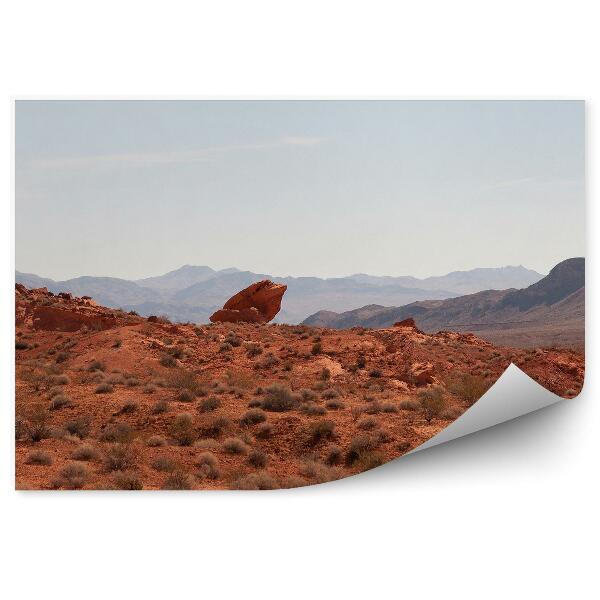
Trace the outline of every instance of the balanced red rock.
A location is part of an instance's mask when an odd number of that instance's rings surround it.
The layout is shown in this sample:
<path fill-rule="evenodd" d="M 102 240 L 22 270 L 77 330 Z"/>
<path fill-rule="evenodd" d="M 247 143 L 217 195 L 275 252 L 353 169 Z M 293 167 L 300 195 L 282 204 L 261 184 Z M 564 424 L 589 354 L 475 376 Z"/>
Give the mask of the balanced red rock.
<path fill-rule="evenodd" d="M 210 318 L 210 322 L 242 322 L 265 323 L 273 319 L 280 309 L 283 295 L 287 289 L 286 285 L 273 283 L 269 280 L 264 280 L 255 283 L 237 293 L 224 304 L 223 308 L 215 312 Z"/>

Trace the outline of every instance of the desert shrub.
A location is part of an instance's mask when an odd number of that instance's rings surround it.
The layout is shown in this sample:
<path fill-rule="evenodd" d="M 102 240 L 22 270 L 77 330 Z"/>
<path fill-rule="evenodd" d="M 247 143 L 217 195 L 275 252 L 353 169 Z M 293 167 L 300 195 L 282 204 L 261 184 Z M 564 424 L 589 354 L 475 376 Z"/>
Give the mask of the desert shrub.
<path fill-rule="evenodd" d="M 127 423 L 116 423 L 107 425 L 101 433 L 99 439 L 103 442 L 114 442 L 125 443 L 130 441 L 133 439 L 134 431 Z"/>
<path fill-rule="evenodd" d="M 266 421 L 266 416 L 263 410 L 259 408 L 254 408 L 247 411 L 243 415 L 240 420 L 240 425 L 244 426 L 248 426 L 260 423 Z"/>
<path fill-rule="evenodd" d="M 194 426 L 193 416 L 188 413 L 180 413 L 173 419 L 169 426 L 169 433 L 179 445 L 186 446 L 191 445 L 196 438 L 196 434 Z"/>
<path fill-rule="evenodd" d="M 206 450 L 210 450 L 212 451 L 220 449 L 220 444 L 213 438 L 204 438 L 194 442 L 194 447 L 198 449 Z"/>
<path fill-rule="evenodd" d="M 328 388 L 321 393 L 321 397 L 324 399 L 333 399 L 339 397 L 339 393 L 336 389 Z"/>
<path fill-rule="evenodd" d="M 209 450 L 198 455 L 196 461 L 199 471 L 199 475 L 204 478 L 211 479 L 218 479 L 220 476 L 220 471 L 218 465 L 218 461 L 215 455 Z"/>
<path fill-rule="evenodd" d="M 302 401 L 308 401 L 315 400 L 316 398 L 316 394 L 313 390 L 305 388 L 301 388 L 298 393 Z"/>
<path fill-rule="evenodd" d="M 138 403 L 137 402 L 133 400 L 128 400 L 130 401 L 125 402 L 119 411 L 118 410 L 119 414 L 130 414 L 136 411 L 139 407 Z"/>
<path fill-rule="evenodd" d="M 329 420 L 323 420 L 310 424 L 308 429 L 309 443 L 312 445 L 316 445 L 321 442 L 332 438 L 334 433 L 335 426 L 333 422 Z"/>
<path fill-rule="evenodd" d="M 234 331 L 229 331 L 225 338 L 225 341 L 231 345 L 233 347 L 238 347 L 240 346 L 242 342 L 241 340 Z"/>
<path fill-rule="evenodd" d="M 117 489 L 131 491 L 144 489 L 139 474 L 132 471 L 117 471 L 113 476 L 113 481 Z"/>
<path fill-rule="evenodd" d="M 233 438 L 227 438 L 223 443 L 223 450 L 230 454 L 243 454 L 247 453 L 248 449 L 247 445 L 239 438 L 231 437 Z"/>
<path fill-rule="evenodd" d="M 182 359 L 184 356 L 184 351 L 181 347 L 177 346 L 169 348 L 166 348 L 166 353 L 170 354 L 172 356 L 177 359 Z"/>
<path fill-rule="evenodd" d="M 366 359 L 364 355 L 359 355 L 357 358 L 356 365 L 358 369 L 364 369 L 366 365 Z"/>
<path fill-rule="evenodd" d="M 71 454 L 71 458 L 78 461 L 87 461 L 94 460 L 99 458 L 99 454 L 98 450 L 94 447 L 88 444 L 80 444 Z"/>
<path fill-rule="evenodd" d="M 386 402 L 381 404 L 381 412 L 388 413 L 397 413 L 398 411 L 398 407 L 394 404 L 390 402 Z"/>
<path fill-rule="evenodd" d="M 219 408 L 221 404 L 221 402 L 219 398 L 215 396 L 211 396 L 201 401 L 199 408 L 200 412 L 204 413 L 213 411 Z"/>
<path fill-rule="evenodd" d="M 149 383 L 151 384 L 146 384 L 142 389 L 143 393 L 148 394 L 153 394 L 156 390 L 157 389 L 156 385 Z"/>
<path fill-rule="evenodd" d="M 269 352 L 259 363 L 258 367 L 266 369 L 270 368 L 280 363 L 280 361 L 273 353 Z"/>
<path fill-rule="evenodd" d="M 366 471 L 384 464 L 385 460 L 384 456 L 380 452 L 374 451 L 366 451 L 361 454 L 357 460 L 356 465 L 360 471 Z"/>
<path fill-rule="evenodd" d="M 248 404 L 248 408 L 257 408 L 261 406 L 261 400 L 257 398 L 253 398 Z"/>
<path fill-rule="evenodd" d="M 91 420 L 89 416 L 83 416 L 70 420 L 64 424 L 64 428 L 67 432 L 82 439 L 88 436 L 90 431 L 91 425 Z"/>
<path fill-rule="evenodd" d="M 325 458 L 325 463 L 330 466 L 334 466 L 342 463 L 343 453 L 342 449 L 338 446 L 331 446 L 328 451 Z"/>
<path fill-rule="evenodd" d="M 360 429 L 367 431 L 375 429 L 378 425 L 377 420 L 372 417 L 363 417 L 358 421 L 357 426 Z"/>
<path fill-rule="evenodd" d="M 139 381 L 137 378 L 133 377 L 129 377 L 125 379 L 125 385 L 129 387 L 134 387 L 139 385 Z"/>
<path fill-rule="evenodd" d="M 181 390 L 185 389 L 197 396 L 202 396 L 206 395 L 206 391 L 201 383 L 197 379 L 193 373 L 184 369 L 178 369 L 170 374 L 167 380 L 167 385 L 172 388 Z"/>
<path fill-rule="evenodd" d="M 146 440 L 146 445 L 150 447 L 160 447 L 168 445 L 164 437 L 159 435 L 154 435 L 150 437 Z"/>
<path fill-rule="evenodd" d="M 48 398 L 51 399 L 55 396 L 63 393 L 62 387 L 58 386 L 54 386 L 49 389 L 48 394 Z"/>
<path fill-rule="evenodd" d="M 227 417 L 223 416 L 214 416 L 205 427 L 204 431 L 207 437 L 218 437 L 225 431 L 231 428 L 232 424 L 231 420 Z"/>
<path fill-rule="evenodd" d="M 162 399 L 163 400 L 158 400 L 153 406 L 151 410 L 152 414 L 160 414 L 164 413 L 168 411 L 168 403 L 166 400 Z"/>
<path fill-rule="evenodd" d="M 441 411 L 440 418 L 448 420 L 453 420 L 457 419 L 461 415 L 463 411 L 456 407 L 448 407 Z"/>
<path fill-rule="evenodd" d="M 219 349 L 220 352 L 227 352 L 232 350 L 232 346 L 231 344 L 227 342 L 224 342 L 220 344 Z"/>
<path fill-rule="evenodd" d="M 29 345 L 27 343 L 20 341 L 16 341 L 15 344 L 15 349 L 18 350 L 25 350 L 29 349 Z"/>
<path fill-rule="evenodd" d="M 232 482 L 231 489 L 244 490 L 271 490 L 276 489 L 279 487 L 276 479 L 266 472 L 261 470 L 260 472 L 247 474 L 239 477 Z"/>
<path fill-rule="evenodd" d="M 78 462 L 70 462 L 61 469 L 59 473 L 59 477 L 52 483 L 56 487 L 62 487 L 68 489 L 81 489 L 85 484 L 89 478 L 89 470 L 85 464 Z"/>
<path fill-rule="evenodd" d="M 322 344 L 320 341 L 316 341 L 311 348 L 311 354 L 316 355 L 317 355 L 321 354 L 322 350 Z"/>
<path fill-rule="evenodd" d="M 122 341 L 121 339 L 117 339 L 113 342 L 112 347 L 115 348 L 120 348 L 122 345 Z"/>
<path fill-rule="evenodd" d="M 305 414 L 311 416 L 316 416 L 326 414 L 326 410 L 325 407 L 319 405 L 314 402 L 309 401 L 304 403 L 300 407 L 300 411 Z"/>
<path fill-rule="evenodd" d="M 429 422 L 440 414 L 445 407 L 445 401 L 442 388 L 438 387 L 433 387 L 419 392 L 418 396 L 420 405 L 424 413 L 425 419 Z"/>
<path fill-rule="evenodd" d="M 265 422 L 259 425 L 254 431 L 254 436 L 258 439 L 267 439 L 271 437 L 273 429 L 271 424 Z"/>
<path fill-rule="evenodd" d="M 331 377 L 331 370 L 326 367 L 324 367 L 320 373 L 319 376 L 322 381 L 329 381 Z"/>
<path fill-rule="evenodd" d="M 266 466 L 268 459 L 266 453 L 258 449 L 253 449 L 249 454 L 247 460 L 248 464 L 254 467 L 258 468 L 262 468 Z"/>
<path fill-rule="evenodd" d="M 112 373 L 106 380 L 107 383 L 115 385 L 125 383 L 125 381 L 123 375 L 119 373 Z"/>
<path fill-rule="evenodd" d="M 373 378 L 378 378 L 382 377 L 382 371 L 378 369 L 374 369 L 369 372 L 369 376 Z"/>
<path fill-rule="evenodd" d="M 93 360 L 88 367 L 88 371 L 92 372 L 93 371 L 103 371 L 107 370 L 105 364 L 100 361 L 96 360 Z"/>
<path fill-rule="evenodd" d="M 72 406 L 73 404 L 69 397 L 62 394 L 58 394 L 53 396 L 49 403 L 49 410 L 57 410 L 68 407 Z"/>
<path fill-rule="evenodd" d="M 69 354 L 65 352 L 59 352 L 56 354 L 55 361 L 57 363 L 61 363 L 67 361 L 69 357 Z"/>
<path fill-rule="evenodd" d="M 292 410 L 297 407 L 299 402 L 297 397 L 293 394 L 289 388 L 278 384 L 274 384 L 265 389 L 265 396 L 261 402 L 261 407 L 266 410 L 276 412 L 282 412 Z"/>
<path fill-rule="evenodd" d="M 49 378 L 49 382 L 53 385 L 67 385 L 71 382 L 68 376 L 63 374 L 58 374 L 60 375 L 53 375 Z"/>
<path fill-rule="evenodd" d="M 489 388 L 489 384 L 482 376 L 466 373 L 455 377 L 449 382 L 448 389 L 454 394 L 461 398 L 470 406 L 476 402 Z"/>
<path fill-rule="evenodd" d="M 344 404 L 341 400 L 337 399 L 331 399 L 333 400 L 328 400 L 325 405 L 327 409 L 336 410 L 343 409 L 345 405 Z"/>
<path fill-rule="evenodd" d="M 52 456 L 47 452 L 39 450 L 31 452 L 27 457 L 26 463 L 35 465 L 48 466 L 52 464 L 53 462 Z"/>
<path fill-rule="evenodd" d="M 329 466 L 314 460 L 307 459 L 303 463 L 300 470 L 302 475 L 312 480 L 316 483 L 323 483 L 339 479 L 342 475 L 341 471 L 336 467 Z"/>
<path fill-rule="evenodd" d="M 178 470 L 168 475 L 162 485 L 161 489 L 166 490 L 189 490 L 193 489 L 193 479 L 186 473 L 182 471 Z"/>
<path fill-rule="evenodd" d="M 155 470 L 160 471 L 167 472 L 171 472 L 177 469 L 178 465 L 177 461 L 170 457 L 165 455 L 163 455 L 155 458 L 152 462 L 152 466 Z"/>
<path fill-rule="evenodd" d="M 114 388 L 111 384 L 105 382 L 98 385 L 95 389 L 95 393 L 98 394 L 109 393 L 113 392 Z"/>
<path fill-rule="evenodd" d="M 43 439 L 49 437 L 50 433 L 48 422 L 49 414 L 45 407 L 41 404 L 35 404 L 30 410 L 24 422 L 26 436 L 33 442 L 38 442 Z"/>
<path fill-rule="evenodd" d="M 163 366 L 169 368 L 174 367 L 177 365 L 177 361 L 175 357 L 170 354 L 165 352 L 160 355 L 159 359 L 159 363 Z"/>
<path fill-rule="evenodd" d="M 262 354 L 263 350 L 260 344 L 255 342 L 250 342 L 248 341 L 243 343 L 246 350 L 246 354 L 248 358 L 253 358 L 261 354 Z"/>
<path fill-rule="evenodd" d="M 106 449 L 103 457 L 105 466 L 110 471 L 121 471 L 130 469 L 135 465 L 136 459 L 136 455 L 131 445 L 122 443 L 113 443 Z"/>
<path fill-rule="evenodd" d="M 417 410 L 420 408 L 420 404 L 418 400 L 414 399 L 404 399 L 399 402 L 398 406 L 400 410 L 410 410 L 412 411 Z"/>
<path fill-rule="evenodd" d="M 347 449 L 346 453 L 345 460 L 348 465 L 354 465 L 360 458 L 364 454 L 374 449 L 375 445 L 373 438 L 365 435 L 361 435 L 352 439 Z"/>
<path fill-rule="evenodd" d="M 192 402 L 195 398 L 195 396 L 190 390 L 186 389 L 181 389 L 176 398 L 178 401 L 183 402 Z"/>

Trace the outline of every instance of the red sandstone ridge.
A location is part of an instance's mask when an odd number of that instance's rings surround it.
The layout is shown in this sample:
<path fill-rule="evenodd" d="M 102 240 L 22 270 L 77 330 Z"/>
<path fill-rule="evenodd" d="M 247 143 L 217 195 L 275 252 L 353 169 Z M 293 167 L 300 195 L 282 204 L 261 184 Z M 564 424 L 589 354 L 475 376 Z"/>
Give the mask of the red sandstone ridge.
<path fill-rule="evenodd" d="M 216 311 L 210 318 L 210 322 L 242 322 L 265 323 L 273 319 L 280 309 L 282 297 L 288 286 L 281 284 L 276 284 L 269 280 L 264 280 L 255 283 L 237 293 L 226 302 L 221 310 Z"/>
<path fill-rule="evenodd" d="M 419 333 L 423 333 L 416 325 L 416 324 L 413 318 L 406 318 L 406 319 L 396 322 L 392 325 L 395 327 L 404 327 L 409 328 Z"/>

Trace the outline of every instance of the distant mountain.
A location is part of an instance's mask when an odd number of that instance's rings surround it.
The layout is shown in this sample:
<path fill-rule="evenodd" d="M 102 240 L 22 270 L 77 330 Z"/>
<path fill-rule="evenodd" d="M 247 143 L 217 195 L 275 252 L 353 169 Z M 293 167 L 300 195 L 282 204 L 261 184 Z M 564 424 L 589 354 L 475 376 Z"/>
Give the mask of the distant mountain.
<path fill-rule="evenodd" d="M 545 278 L 523 289 L 489 290 L 449 299 L 420 301 L 397 307 L 370 305 L 340 313 L 327 310 L 320 311 L 303 320 L 303 324 L 341 329 L 357 326 L 375 328 L 390 327 L 396 322 L 410 317 L 414 318 L 417 326 L 427 332 L 436 332 L 442 330 L 469 331 L 498 343 L 510 343 L 514 345 L 533 345 L 545 343 L 583 344 L 584 329 L 585 273 L 585 262 L 583 258 L 571 258 L 556 265 Z"/>
<path fill-rule="evenodd" d="M 55 281 L 35 275 L 16 272 L 16 281 L 30 287 L 46 287 L 52 292 L 69 291 L 77 295 L 89 295 L 105 306 L 134 310 L 142 315 L 164 314 L 176 321 L 203 322 L 232 295 L 257 280 L 268 279 L 288 285 L 281 311 L 275 319 L 280 322 L 298 323 L 319 309 L 346 311 L 358 306 L 370 304 L 387 305 L 402 305 L 417 301 L 449 298 L 462 294 L 466 288 L 478 291 L 484 287 L 497 286 L 504 289 L 513 286 L 515 281 L 527 281 L 526 285 L 542 278 L 540 274 L 522 267 L 508 267 L 451 273 L 445 276 L 422 279 L 411 277 L 380 277 L 360 274 L 347 277 L 323 279 L 316 277 L 274 277 L 269 274 L 241 271 L 234 267 L 217 271 L 208 266 L 187 265 L 163 275 L 133 281 L 108 277 L 83 277 L 62 281 Z"/>

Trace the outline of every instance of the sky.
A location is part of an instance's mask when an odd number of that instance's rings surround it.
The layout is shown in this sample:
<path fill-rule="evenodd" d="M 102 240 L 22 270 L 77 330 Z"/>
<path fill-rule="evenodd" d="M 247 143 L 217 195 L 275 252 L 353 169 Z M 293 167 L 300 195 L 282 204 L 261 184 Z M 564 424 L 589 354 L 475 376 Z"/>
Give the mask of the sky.
<path fill-rule="evenodd" d="M 207 265 L 217 269 L 232 267 L 279 276 L 342 276 L 352 274 L 431 276 L 459 270 L 520 264 L 543 273 L 565 258 L 585 255 L 585 104 L 578 101 L 80 101 L 20 100 L 16 102 L 15 155 L 16 269 L 59 280 L 85 275 L 139 278 L 161 274 L 186 264 Z"/>

